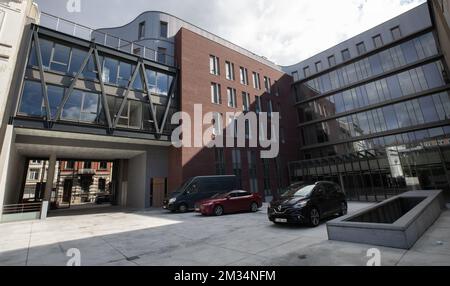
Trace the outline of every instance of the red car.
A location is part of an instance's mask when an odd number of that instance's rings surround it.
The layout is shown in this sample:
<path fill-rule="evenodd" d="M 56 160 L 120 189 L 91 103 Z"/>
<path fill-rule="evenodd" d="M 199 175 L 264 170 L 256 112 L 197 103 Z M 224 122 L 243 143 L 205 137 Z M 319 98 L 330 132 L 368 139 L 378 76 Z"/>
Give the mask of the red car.
<path fill-rule="evenodd" d="M 240 190 L 238 191 L 233 191 L 228 193 L 216 195 L 210 199 L 199 202 L 197 208 L 196 206 L 196 211 L 204 215 L 211 215 L 220 216 L 224 214 L 243 212 L 248 211 L 255 212 L 262 207 L 262 199 L 261 195 Z"/>

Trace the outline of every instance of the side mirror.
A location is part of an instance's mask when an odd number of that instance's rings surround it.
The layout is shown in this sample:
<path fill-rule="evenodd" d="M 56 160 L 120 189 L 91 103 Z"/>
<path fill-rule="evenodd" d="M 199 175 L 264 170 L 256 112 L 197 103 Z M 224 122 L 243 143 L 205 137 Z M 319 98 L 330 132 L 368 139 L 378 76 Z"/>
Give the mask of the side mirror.
<path fill-rule="evenodd" d="M 227 196 L 226 199 L 229 200 L 231 199 L 231 196 Z"/>

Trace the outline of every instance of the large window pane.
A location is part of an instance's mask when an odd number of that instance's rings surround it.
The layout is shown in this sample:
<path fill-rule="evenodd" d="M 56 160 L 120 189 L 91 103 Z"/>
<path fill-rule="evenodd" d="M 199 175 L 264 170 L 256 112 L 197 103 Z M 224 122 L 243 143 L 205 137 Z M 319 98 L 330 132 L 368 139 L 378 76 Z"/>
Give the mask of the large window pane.
<path fill-rule="evenodd" d="M 68 71 L 68 67 L 70 55 L 70 48 L 66 46 L 58 44 L 54 45 L 53 55 L 50 66 L 50 69 L 55 71 L 64 72 L 64 73 Z"/>
<path fill-rule="evenodd" d="M 42 39 L 39 40 L 42 58 L 43 66 L 47 68 L 50 68 L 50 60 L 52 52 L 53 44 L 54 43 L 49 41 Z"/>
<path fill-rule="evenodd" d="M 399 128 L 397 118 L 393 106 L 388 106 L 383 108 L 383 112 L 386 123 L 388 130 L 392 130 L 397 129 Z"/>
<path fill-rule="evenodd" d="M 119 68 L 119 72 L 118 85 L 122 87 L 128 87 L 129 82 L 131 78 L 131 64 L 120 62 Z"/>
<path fill-rule="evenodd" d="M 83 76 L 87 79 L 89 79 L 93 80 L 97 79 L 97 70 L 93 55 L 91 55 L 87 64 L 83 72 Z M 100 59 L 100 63 L 102 60 L 103 59 Z"/>
<path fill-rule="evenodd" d="M 143 90 L 143 80 L 141 71 L 139 68 L 138 74 L 137 74 L 135 79 L 133 83 L 133 89 L 138 90 Z M 136 66 L 134 64 L 132 67 L 132 73 L 133 75 L 136 70 Z"/>
<path fill-rule="evenodd" d="M 60 104 L 64 95 L 64 88 L 56 86 L 50 85 L 47 86 L 48 90 L 48 96 L 50 108 L 52 119 L 56 118 L 57 111 Z"/>
<path fill-rule="evenodd" d="M 99 95 L 94 93 L 83 93 L 83 106 L 81 112 L 81 116 L 80 121 L 89 122 L 89 123 L 93 123 L 96 121 L 97 117 L 98 110 L 99 104 Z"/>
<path fill-rule="evenodd" d="M 167 95 L 168 93 L 168 75 L 160 73 L 157 73 L 157 93 L 161 95 Z"/>
<path fill-rule="evenodd" d="M 133 128 L 141 128 L 142 120 L 142 105 L 140 102 L 136 101 L 130 101 L 129 104 L 129 110 L 130 108 L 129 115 L 129 126 Z"/>
<path fill-rule="evenodd" d="M 103 69 L 103 73 L 102 77 L 104 82 L 113 84 L 117 84 L 117 79 L 119 62 L 120 61 L 106 57 L 105 57 Z"/>
<path fill-rule="evenodd" d="M 435 62 L 437 63 L 433 63 L 423 66 L 423 73 L 426 79 L 429 88 L 435 88 L 444 85 L 444 81 L 442 75 L 442 67 L 440 62 Z"/>
<path fill-rule="evenodd" d="M 432 122 L 439 121 L 439 118 L 431 96 L 426 96 L 428 97 L 421 98 L 419 99 L 420 105 L 424 118 L 425 122 L 428 123 Z"/>
<path fill-rule="evenodd" d="M 146 72 L 148 84 L 148 88 L 150 93 L 155 93 L 157 92 L 157 88 L 156 86 L 157 80 L 156 71 L 151 70 L 147 69 Z"/>
<path fill-rule="evenodd" d="M 33 116 L 41 117 L 45 114 L 43 108 L 43 101 L 42 88 L 41 83 L 29 81 L 25 82 L 21 101 L 21 105 L 19 111 L 19 113 L 26 115 Z"/>
<path fill-rule="evenodd" d="M 81 108 L 82 102 L 83 92 L 82 92 L 78 90 L 74 90 L 70 96 L 63 109 L 62 116 L 61 118 L 65 120 L 78 121 L 80 118 Z"/>
<path fill-rule="evenodd" d="M 78 73 L 80 69 L 83 62 L 87 55 L 87 53 L 88 52 L 77 49 L 73 48 L 75 49 L 72 49 L 72 54 L 70 63 L 69 68 L 69 74 L 74 75 Z"/>

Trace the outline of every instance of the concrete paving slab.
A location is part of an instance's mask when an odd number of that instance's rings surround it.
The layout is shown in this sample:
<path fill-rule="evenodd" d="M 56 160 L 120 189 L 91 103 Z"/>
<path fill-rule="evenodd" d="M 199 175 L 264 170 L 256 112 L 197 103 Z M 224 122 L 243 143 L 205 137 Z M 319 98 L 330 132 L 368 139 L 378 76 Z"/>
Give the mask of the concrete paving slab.
<path fill-rule="evenodd" d="M 162 210 L 139 211 L 135 212 L 92 213 L 78 216 L 73 214 L 62 217 L 51 217 L 44 221 L 0 224 L 0 265 L 66 265 L 69 258 L 65 255 L 69 248 L 79 248 L 82 256 L 82 265 L 128 266 L 141 265 L 172 265 L 179 266 L 212 265 L 259 266 L 282 265 L 291 266 L 314 265 L 365 265 L 367 261 L 366 251 L 373 246 L 328 241 L 325 223 L 316 228 L 289 225 L 283 226 L 275 225 L 268 221 L 265 208 L 257 213 L 230 215 L 219 217 L 204 217 L 194 213 L 180 214 L 172 214 Z M 386 248 L 382 248 L 382 265 L 391 265 L 402 264 L 409 265 L 450 265 L 450 258 L 448 243 L 449 231 L 447 222 L 450 217 L 450 211 L 446 211 L 410 252 Z M 363 203 L 349 203 L 350 212 L 370 205 Z M 443 243 L 439 245 L 432 245 L 438 240 Z"/>

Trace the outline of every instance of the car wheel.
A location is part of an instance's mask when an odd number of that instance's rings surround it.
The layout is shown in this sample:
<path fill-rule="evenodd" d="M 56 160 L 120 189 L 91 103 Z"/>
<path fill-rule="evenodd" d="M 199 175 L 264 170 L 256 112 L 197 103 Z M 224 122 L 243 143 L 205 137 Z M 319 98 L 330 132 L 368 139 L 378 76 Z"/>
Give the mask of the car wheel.
<path fill-rule="evenodd" d="M 178 207 L 178 211 L 181 213 L 186 213 L 188 210 L 188 208 L 186 204 L 182 204 Z"/>
<path fill-rule="evenodd" d="M 215 206 L 214 209 L 214 215 L 217 216 L 222 216 L 224 212 L 224 210 L 222 206 L 218 205 L 219 206 Z"/>
<path fill-rule="evenodd" d="M 341 205 L 341 210 L 339 214 L 341 215 L 339 216 L 343 216 L 347 215 L 348 211 L 348 207 L 346 202 L 342 202 Z"/>
<path fill-rule="evenodd" d="M 309 221 L 311 226 L 313 227 L 317 227 L 320 223 L 320 215 L 319 211 L 315 208 L 313 208 L 310 210 L 309 217 Z"/>
<path fill-rule="evenodd" d="M 250 208 L 251 212 L 257 212 L 258 210 L 258 204 L 254 202 L 252 203 Z"/>

